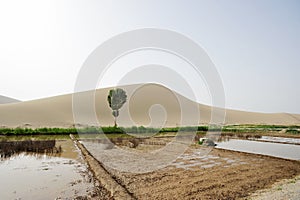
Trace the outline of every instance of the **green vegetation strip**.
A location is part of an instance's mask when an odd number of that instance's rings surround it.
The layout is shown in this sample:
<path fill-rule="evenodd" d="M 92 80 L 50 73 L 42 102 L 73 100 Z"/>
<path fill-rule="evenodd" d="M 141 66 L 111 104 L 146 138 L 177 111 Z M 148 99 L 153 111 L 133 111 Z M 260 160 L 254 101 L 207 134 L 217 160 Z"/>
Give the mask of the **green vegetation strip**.
<path fill-rule="evenodd" d="M 161 128 L 147 128 L 142 126 L 138 127 L 134 126 L 132 127 L 97 127 L 75 128 L 38 128 L 34 129 L 28 128 L 0 128 L 0 135 L 8 135 L 6 136 L 13 135 L 58 135 L 81 134 L 92 134 L 99 133 L 112 134 L 135 133 L 165 133 L 182 131 L 187 132 L 195 131 L 199 132 L 216 131 L 221 131 L 217 126 L 197 126 L 175 127 L 170 127 L 159 129 Z M 283 130 L 287 133 L 292 134 L 299 134 L 300 126 L 268 125 L 227 125 L 222 127 L 222 132 L 244 132 L 248 133 L 263 132 L 278 132 Z"/>

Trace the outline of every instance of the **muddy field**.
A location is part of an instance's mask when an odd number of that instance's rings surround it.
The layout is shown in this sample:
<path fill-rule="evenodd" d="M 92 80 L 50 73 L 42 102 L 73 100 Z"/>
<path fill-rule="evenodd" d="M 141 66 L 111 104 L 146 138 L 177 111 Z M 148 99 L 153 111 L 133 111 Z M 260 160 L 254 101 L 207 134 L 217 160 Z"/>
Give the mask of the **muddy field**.
<path fill-rule="evenodd" d="M 58 140 L 53 136 L 47 136 L 51 139 L 44 140 L 39 137 L 28 138 L 25 140 L 7 137 L 0 139 L 0 147 L 0 198 L 1 200 L 12 199 L 108 199 L 111 195 L 94 179 L 92 174 L 87 167 L 79 151 L 70 139 Z"/>
<path fill-rule="evenodd" d="M 60 140 L 48 138 L 47 140 L 34 140 L 30 141 L 24 140 L 17 141 L 5 140 L 1 143 L 1 152 L 0 172 L 2 179 L 2 184 L 0 195 L 2 199 L 21 198 L 28 199 L 32 198 L 41 199 L 114 199 L 172 199 L 274 199 L 274 197 L 281 199 L 299 199 L 299 191 L 297 187 L 300 183 L 300 161 L 294 161 L 266 156 L 243 153 L 213 148 L 201 146 L 197 144 L 192 144 L 185 153 L 178 157 L 176 161 L 169 163 L 168 167 L 146 173 L 130 173 L 122 172 L 108 168 L 102 169 L 103 164 L 96 160 L 106 159 L 106 163 L 115 163 L 122 164 L 128 168 L 133 168 L 132 160 L 124 160 L 114 145 L 104 143 L 98 139 L 81 140 L 80 144 L 86 144 L 89 151 L 83 154 L 71 140 Z M 124 151 L 148 153 L 162 148 L 171 141 L 171 137 L 160 137 L 151 139 L 115 138 L 111 141 Z M 289 185 L 285 186 L 281 183 L 285 180 Z M 88 160 L 94 160 L 92 165 Z M 123 198 L 127 194 L 129 198 Z M 139 162 L 138 164 L 148 164 Z"/>
<path fill-rule="evenodd" d="M 199 156 L 201 150 L 202 151 L 201 147 L 193 146 L 175 162 L 166 168 L 157 171 L 141 174 L 126 173 L 108 169 L 117 182 L 128 190 L 134 198 L 141 199 L 239 199 L 243 199 L 258 190 L 271 187 L 274 183 L 283 179 L 288 179 L 300 174 L 300 162 L 244 153 L 240 153 L 226 150 L 215 149 L 206 156 Z"/>

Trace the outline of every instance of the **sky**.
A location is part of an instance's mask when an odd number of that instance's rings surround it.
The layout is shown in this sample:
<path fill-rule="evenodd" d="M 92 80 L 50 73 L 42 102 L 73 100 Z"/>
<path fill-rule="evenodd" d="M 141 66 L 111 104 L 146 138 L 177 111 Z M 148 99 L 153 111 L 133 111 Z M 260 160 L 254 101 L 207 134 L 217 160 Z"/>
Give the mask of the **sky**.
<path fill-rule="evenodd" d="M 147 0 L 106 0 L 56 0 L 47 1 L 33 0 L 0 1 L 0 95 L 12 97 L 23 101 L 59 95 L 73 92 L 76 79 L 82 65 L 93 50 L 106 41 L 114 36 L 124 32 L 142 28 L 155 28 L 172 30 L 190 38 L 200 45 L 207 53 L 215 65 L 219 73 L 223 83 L 226 99 L 226 107 L 234 109 L 272 113 L 279 112 L 300 113 L 300 75 L 300 2 L 296 0 L 243 0 L 211 0 L 207 1 L 195 0 L 165 0 L 161 1 Z M 114 83 L 114 77 L 112 73 L 107 75 L 106 82 L 98 86 L 104 87 Z M 209 98 L 204 97 L 201 103 L 210 104 Z M 127 68 L 125 63 L 122 68 L 125 72 Z"/>

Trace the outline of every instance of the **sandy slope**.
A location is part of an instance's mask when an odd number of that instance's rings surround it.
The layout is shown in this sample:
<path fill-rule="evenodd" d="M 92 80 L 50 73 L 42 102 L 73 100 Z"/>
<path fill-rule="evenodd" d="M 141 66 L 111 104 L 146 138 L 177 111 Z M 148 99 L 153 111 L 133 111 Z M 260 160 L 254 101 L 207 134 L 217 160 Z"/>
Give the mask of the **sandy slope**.
<path fill-rule="evenodd" d="M 12 98 L 0 95 L 0 104 L 14 103 L 19 102 L 21 101 Z"/>
<path fill-rule="evenodd" d="M 209 123 L 211 116 L 211 107 L 199 104 L 192 101 L 161 86 L 153 84 L 149 84 L 142 87 L 138 85 L 122 86 L 121 88 L 125 89 L 130 98 L 120 111 L 120 115 L 118 119 L 118 124 L 122 126 L 143 125 L 160 126 L 167 116 L 165 126 L 190 125 L 196 125 L 198 121 L 197 118 L 200 112 L 200 123 Z M 0 105 L 0 126 L 15 127 L 19 126 L 42 127 L 71 127 L 74 123 L 72 109 L 72 94 L 24 102 L 9 104 L 4 104 Z M 88 101 L 90 98 L 96 101 L 91 105 L 96 107 L 96 113 L 99 123 L 103 126 L 113 125 L 113 118 L 107 102 L 107 95 L 110 88 L 96 90 L 95 100 L 93 97 L 94 91 L 90 92 L 84 92 L 76 94 L 77 105 L 76 110 L 80 117 L 77 117 L 76 123 L 87 125 L 96 125 L 94 118 L 88 113 L 89 107 Z M 300 124 L 300 115 L 296 114 L 288 114 L 284 113 L 268 114 L 230 110 L 227 110 L 225 124 Z M 158 104 L 163 105 L 164 109 L 159 108 L 159 106 L 155 106 L 150 109 L 153 104 Z M 181 108 L 184 110 L 181 124 Z M 134 120 L 135 124 L 131 122 L 130 117 Z"/>

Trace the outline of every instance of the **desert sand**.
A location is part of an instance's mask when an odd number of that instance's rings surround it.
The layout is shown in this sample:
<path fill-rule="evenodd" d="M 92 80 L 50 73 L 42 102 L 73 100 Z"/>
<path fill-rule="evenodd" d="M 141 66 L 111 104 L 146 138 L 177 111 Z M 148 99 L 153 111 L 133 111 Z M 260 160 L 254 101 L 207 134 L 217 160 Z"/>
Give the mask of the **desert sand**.
<path fill-rule="evenodd" d="M 75 94 L 77 104 L 76 109 L 80 116 L 75 122 L 72 110 L 72 94 L 64 95 L 41 99 L 23 102 L 16 102 L 0 105 L 0 126 L 5 127 L 29 127 L 33 128 L 42 127 L 71 127 L 75 124 L 90 125 L 113 126 L 114 120 L 107 101 L 107 96 L 110 88 L 105 88 L 92 91 L 77 93 Z M 206 105 L 196 103 L 160 85 L 154 84 L 149 84 L 145 85 L 136 85 L 118 86 L 125 90 L 129 98 L 120 111 L 120 115 L 118 119 L 118 125 L 123 126 L 151 126 L 155 127 L 162 126 L 169 127 L 205 124 L 209 123 L 211 118 L 211 107 Z M 249 112 L 227 109 L 224 124 L 276 124 L 289 125 L 300 124 L 300 114 L 276 113 L 269 114 L 253 112 Z M 99 124 L 93 119 L 93 115 L 89 115 L 87 104 L 89 98 L 93 99 L 97 118 Z M 183 116 L 181 122 L 181 108 L 192 114 Z M 157 106 L 150 107 L 159 103 L 164 109 L 162 109 Z M 200 115 L 200 121 L 196 119 Z M 164 120 L 166 124 L 161 124 Z"/>
<path fill-rule="evenodd" d="M 0 95 L 0 104 L 1 104 L 16 103 L 21 101 L 12 98 Z"/>

